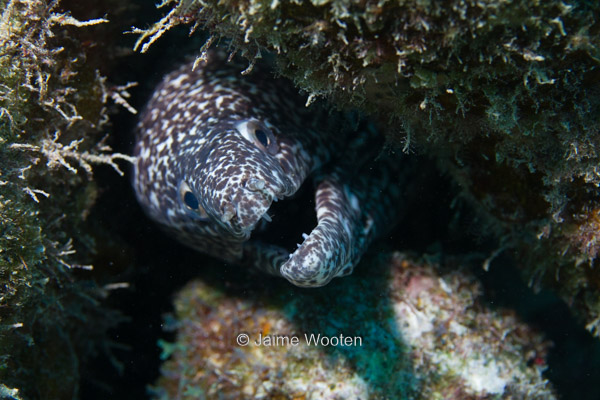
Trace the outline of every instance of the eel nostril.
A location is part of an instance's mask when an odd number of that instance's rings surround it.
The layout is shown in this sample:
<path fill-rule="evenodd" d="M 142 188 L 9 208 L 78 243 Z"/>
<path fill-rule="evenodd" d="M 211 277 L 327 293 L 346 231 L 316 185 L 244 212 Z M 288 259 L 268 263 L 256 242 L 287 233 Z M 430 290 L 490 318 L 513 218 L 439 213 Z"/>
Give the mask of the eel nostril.
<path fill-rule="evenodd" d="M 249 190 L 254 191 L 261 191 L 264 189 L 265 185 L 265 181 L 261 179 L 254 178 L 250 178 L 246 183 L 246 186 Z"/>
<path fill-rule="evenodd" d="M 231 220 L 236 214 L 236 210 L 232 204 L 228 203 L 223 207 L 221 221 L 223 222 L 227 222 Z"/>

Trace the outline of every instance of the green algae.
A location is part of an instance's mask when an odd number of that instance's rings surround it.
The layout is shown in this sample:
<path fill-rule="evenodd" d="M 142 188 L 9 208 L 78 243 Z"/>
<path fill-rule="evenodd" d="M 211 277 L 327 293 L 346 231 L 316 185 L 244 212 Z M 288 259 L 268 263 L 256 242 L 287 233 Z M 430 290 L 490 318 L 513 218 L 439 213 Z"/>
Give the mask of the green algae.
<path fill-rule="evenodd" d="M 110 95 L 103 78 L 86 60 L 85 49 L 74 33 L 77 29 L 89 29 L 108 21 L 99 19 L 82 22 L 59 10 L 58 3 L 39 0 L 5 0 L 0 3 L 0 281 L 0 376 L 3 394 L 14 398 L 69 399 L 77 397 L 81 363 L 104 343 L 106 330 L 121 319 L 117 312 L 104 308 L 100 302 L 107 292 L 92 280 L 90 273 L 95 243 L 85 221 L 99 191 L 92 178 L 91 164 L 109 164 L 120 172 L 115 160 L 126 157 L 112 154 L 103 141 L 106 118 L 106 103 Z"/>

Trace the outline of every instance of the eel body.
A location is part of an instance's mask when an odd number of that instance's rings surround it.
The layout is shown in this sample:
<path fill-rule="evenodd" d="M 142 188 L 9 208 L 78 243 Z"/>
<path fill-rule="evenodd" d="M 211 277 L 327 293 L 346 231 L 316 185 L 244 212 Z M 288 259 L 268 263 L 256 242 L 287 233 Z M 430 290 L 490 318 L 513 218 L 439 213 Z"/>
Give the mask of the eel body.
<path fill-rule="evenodd" d="M 323 286 L 335 277 L 350 274 L 373 239 L 393 226 L 400 216 L 401 202 L 402 160 L 382 153 L 380 140 L 372 129 L 359 130 L 340 114 L 331 112 L 318 105 L 306 106 L 306 101 L 287 81 L 274 78 L 257 67 L 248 75 L 241 75 L 245 65 L 229 61 L 220 52 L 210 52 L 207 60 L 193 71 L 190 63 L 167 75 L 156 89 L 141 116 L 137 129 L 133 183 L 137 198 L 147 215 L 185 244 L 199 251 L 229 262 L 251 266 L 285 278 L 299 286 Z M 293 251 L 255 237 L 269 229 L 271 217 L 269 210 L 275 201 L 294 203 L 295 195 L 304 183 L 313 191 L 317 225 L 307 234 L 298 231 L 299 246 Z"/>

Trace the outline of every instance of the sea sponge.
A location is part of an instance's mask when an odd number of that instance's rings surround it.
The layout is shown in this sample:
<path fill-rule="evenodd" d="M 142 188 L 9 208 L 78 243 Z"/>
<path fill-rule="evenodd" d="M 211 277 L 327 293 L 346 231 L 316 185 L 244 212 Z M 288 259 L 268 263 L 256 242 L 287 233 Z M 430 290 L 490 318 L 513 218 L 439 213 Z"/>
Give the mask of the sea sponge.
<path fill-rule="evenodd" d="M 459 263 L 451 262 L 453 268 L 445 268 L 398 252 L 366 260 L 363 271 L 322 288 L 309 291 L 266 282 L 243 280 L 228 283 L 193 280 L 176 295 L 175 303 L 176 315 L 167 317 L 168 329 L 176 331 L 177 337 L 174 343 L 161 342 L 165 360 L 161 376 L 152 389 L 156 399 L 222 398 L 227 399 L 431 399 L 466 398 L 470 399 L 505 398 L 549 399 L 556 398 L 552 388 L 542 375 L 549 343 L 509 311 L 488 309 L 480 303 L 481 286 Z"/>

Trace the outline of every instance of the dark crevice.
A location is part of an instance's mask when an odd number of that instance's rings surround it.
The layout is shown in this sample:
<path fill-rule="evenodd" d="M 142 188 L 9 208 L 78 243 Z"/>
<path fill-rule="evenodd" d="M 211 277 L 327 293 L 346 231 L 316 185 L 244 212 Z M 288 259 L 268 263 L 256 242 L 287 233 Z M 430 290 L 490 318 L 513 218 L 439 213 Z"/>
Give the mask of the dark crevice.
<path fill-rule="evenodd" d="M 110 307 L 120 310 L 129 320 L 110 332 L 114 345 L 110 352 L 100 352 L 96 358 L 83 365 L 81 395 L 82 399 L 148 399 L 147 387 L 158 378 L 161 360 L 158 340 L 174 341 L 174 333 L 163 331 L 163 315 L 173 311 L 172 300 L 175 293 L 190 280 L 199 276 L 226 281 L 254 279 L 251 273 L 209 258 L 186 248 L 159 230 L 143 213 L 137 203 L 127 178 L 121 178 L 108 168 L 98 168 L 94 178 L 103 191 L 89 220 L 109 225 L 114 236 L 98 247 L 102 249 L 95 264 L 97 270 L 110 274 L 112 282 L 129 282 L 130 288 L 113 291 L 107 301 Z M 534 325 L 554 343 L 548 358 L 549 368 L 546 374 L 562 398 L 600 399 L 600 369 L 597 361 L 600 357 L 600 344 L 572 316 L 566 304 L 550 293 L 535 294 L 520 279 L 512 259 L 504 255 L 494 262 L 489 272 L 485 272 L 477 265 L 473 269 L 485 286 L 485 300 L 488 305 L 515 309 L 524 320 Z M 434 167 L 433 163 L 419 173 L 419 180 L 405 216 L 398 226 L 372 246 L 371 252 L 396 250 L 443 255 L 490 254 L 495 248 L 495 240 L 473 229 L 477 224 L 472 211 L 463 203 L 451 208 L 458 191 L 450 182 L 450 178 Z M 132 54 L 119 61 L 110 77 L 112 82 L 139 81 L 140 85 L 133 93 L 132 105 L 140 110 L 163 75 L 179 65 L 186 55 L 195 55 L 205 39 L 199 35 L 189 40 L 187 28 L 173 29 L 154 45 L 146 55 Z M 266 230 L 253 236 L 267 242 L 280 244 L 292 252 L 302 239 L 301 233 L 308 233 L 316 224 L 312 184 L 307 182 L 294 200 L 280 201 L 268 212 L 273 219 Z M 136 117 L 122 111 L 112 117 L 112 145 L 115 151 L 130 154 L 133 146 Z M 137 26 L 144 26 L 155 19 L 154 5 L 151 1 L 138 15 Z M 131 48 L 132 39 L 128 37 L 123 40 L 123 47 Z M 261 277 L 264 281 L 277 278 Z M 146 22 L 141 17 L 148 15 Z"/>

